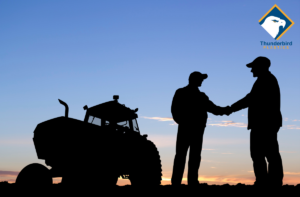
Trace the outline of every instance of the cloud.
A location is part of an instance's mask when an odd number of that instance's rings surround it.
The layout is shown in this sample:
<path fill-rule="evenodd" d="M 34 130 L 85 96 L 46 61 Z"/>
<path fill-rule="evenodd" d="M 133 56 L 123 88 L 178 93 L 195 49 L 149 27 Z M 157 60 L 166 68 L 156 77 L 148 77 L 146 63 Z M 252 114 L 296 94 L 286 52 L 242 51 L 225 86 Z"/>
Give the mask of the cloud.
<path fill-rule="evenodd" d="M 6 181 L 10 183 L 15 183 L 15 181 L 19 173 L 18 171 L 6 171 L 0 170 L 0 182 Z"/>
<path fill-rule="evenodd" d="M 144 116 L 141 118 L 150 119 L 161 121 L 174 121 L 173 118 L 165 117 L 144 117 Z"/>
<path fill-rule="evenodd" d="M 300 175 L 300 172 L 284 172 L 284 175 Z M 253 171 L 249 171 L 247 172 L 254 173 L 254 171 Z"/>
<path fill-rule="evenodd" d="M 284 118 L 284 121 L 288 121 L 288 118 Z"/>
<path fill-rule="evenodd" d="M 214 126 L 221 126 L 225 127 L 229 126 L 236 127 L 247 127 L 247 124 L 243 123 L 236 122 L 232 121 L 214 121 L 218 123 L 209 124 L 207 125 Z"/>
<path fill-rule="evenodd" d="M 176 134 L 172 135 L 161 135 L 157 134 L 159 135 L 148 135 L 148 139 L 152 141 L 157 147 L 175 147 L 176 145 Z M 204 138 L 203 143 L 203 147 L 210 147 L 213 145 L 219 145 L 238 144 L 248 144 L 250 143 L 249 139 L 229 139 L 223 138 L 225 139 L 215 138 Z M 217 149 L 206 148 L 201 149 L 203 150 L 212 151 Z"/>
<path fill-rule="evenodd" d="M 209 185 L 216 184 L 220 185 L 225 184 L 234 184 L 241 183 L 253 185 L 254 181 L 255 181 L 255 177 L 253 176 L 249 177 L 249 175 L 225 175 L 223 176 L 199 176 L 198 180 L 203 183 L 204 182 L 208 183 Z M 183 182 L 185 182 L 186 184 L 187 178 L 183 178 Z"/>
<path fill-rule="evenodd" d="M 17 171 L 4 171 L 0 170 L 0 177 L 18 177 L 16 176 L 20 173 Z"/>
<path fill-rule="evenodd" d="M 296 125 L 284 125 L 283 128 L 288 129 L 300 129 L 300 127 Z"/>
<path fill-rule="evenodd" d="M 300 175 L 300 172 L 284 172 L 285 175 Z"/>
<path fill-rule="evenodd" d="M 161 121 L 174 121 L 174 119 L 169 117 L 148 117 L 142 116 L 142 118 L 149 119 L 151 119 Z M 211 120 L 211 118 L 206 118 L 209 120 Z"/>
<path fill-rule="evenodd" d="M 223 121 L 213 121 L 217 123 L 214 123 L 206 124 L 209 126 L 223 126 L 228 127 L 226 126 L 239 127 L 247 127 L 247 124 L 243 123 L 225 120 Z M 146 119 L 150 119 L 160 121 L 172 121 L 174 122 L 169 125 L 177 125 L 177 123 L 172 119 L 174 118 L 166 117 L 148 117 L 142 116 L 142 118 Z M 210 118 L 208 118 L 208 119 L 210 123 L 212 119 Z"/>
<path fill-rule="evenodd" d="M 170 121 L 174 122 L 169 125 L 177 125 L 177 123 L 172 119 L 174 118 L 166 117 L 148 117 L 142 116 L 142 118 L 147 119 L 149 119 L 161 121 Z"/>
<path fill-rule="evenodd" d="M 7 181 L 9 183 L 15 183 L 15 179 L 0 179 L 0 183 L 1 182 Z"/>
<path fill-rule="evenodd" d="M 220 153 L 223 154 L 234 154 L 232 153 Z"/>
<path fill-rule="evenodd" d="M 158 147 L 175 147 L 177 138 L 176 134 L 172 135 L 163 135 L 155 134 L 153 135 L 147 135 L 149 136 L 147 138 L 151 141 Z M 233 139 L 223 138 L 225 139 L 219 138 L 204 138 L 203 141 L 203 147 L 210 147 L 213 145 L 218 145 L 237 144 L 249 144 L 250 142 L 250 140 L 241 138 L 242 139 Z M 212 151 L 217 149 L 206 148 L 201 149 L 203 150 Z"/>
<path fill-rule="evenodd" d="M 17 177 L 19 173 L 19 171 L 4 171 L 0 170 L 0 182 L 3 181 L 8 181 L 10 183 L 15 183 Z M 53 183 L 60 183 L 62 179 L 61 177 L 56 177 L 58 178 L 53 178 Z"/>

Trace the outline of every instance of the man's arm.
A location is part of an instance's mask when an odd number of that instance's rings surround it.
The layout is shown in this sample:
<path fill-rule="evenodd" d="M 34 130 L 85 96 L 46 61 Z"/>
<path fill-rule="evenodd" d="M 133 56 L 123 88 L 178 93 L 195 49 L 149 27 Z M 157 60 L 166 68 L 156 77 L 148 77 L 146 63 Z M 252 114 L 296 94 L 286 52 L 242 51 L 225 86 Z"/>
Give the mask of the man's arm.
<path fill-rule="evenodd" d="M 245 108 L 249 107 L 250 99 L 251 96 L 250 93 L 248 94 L 243 98 L 233 104 L 232 104 L 230 108 L 232 112 L 235 112 Z"/>
<path fill-rule="evenodd" d="M 205 94 L 202 95 L 205 97 L 206 101 L 206 105 L 207 109 L 206 107 L 207 112 L 213 113 L 215 115 L 223 115 L 229 113 L 228 110 L 229 110 L 229 106 L 225 107 L 221 107 L 216 105 L 211 101 L 210 101 L 208 96 Z"/>
<path fill-rule="evenodd" d="M 181 107 L 182 109 L 181 104 L 182 106 L 181 99 L 182 101 L 181 96 L 179 88 L 175 93 L 173 98 L 171 108 L 171 112 L 174 120 L 178 125 L 180 121 L 180 119 L 179 115 L 180 116 L 182 112 Z"/>
<path fill-rule="evenodd" d="M 212 101 L 208 100 L 207 111 L 214 114 L 215 115 L 223 115 L 228 113 L 229 107 L 230 106 L 225 107 L 221 107 L 214 104 Z"/>

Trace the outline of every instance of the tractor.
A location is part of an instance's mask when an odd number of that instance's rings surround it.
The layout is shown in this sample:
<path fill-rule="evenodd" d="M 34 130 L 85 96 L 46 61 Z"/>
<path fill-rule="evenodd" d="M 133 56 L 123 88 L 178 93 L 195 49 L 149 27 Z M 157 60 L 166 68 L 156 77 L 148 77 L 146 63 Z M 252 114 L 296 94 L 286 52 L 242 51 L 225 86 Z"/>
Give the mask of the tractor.
<path fill-rule="evenodd" d="M 59 99 L 60 103 L 65 106 L 65 116 L 57 117 L 40 123 L 35 127 L 33 141 L 38 159 L 43 159 L 48 167 L 38 163 L 30 164 L 23 168 L 17 177 L 16 182 L 17 185 L 52 185 L 54 177 L 62 177 L 61 185 L 74 185 L 95 184 L 105 186 L 112 186 L 117 184 L 118 178 L 129 179 L 132 185 L 149 185 L 153 186 L 161 184 L 162 169 L 159 153 L 154 143 L 147 139 L 147 135 L 141 135 L 137 120 L 138 116 L 136 113 L 138 109 L 133 110 L 118 102 L 119 96 L 115 95 L 112 100 L 92 107 L 83 106 L 86 113 L 84 121 L 82 121 L 68 117 L 69 108 L 67 104 Z"/>

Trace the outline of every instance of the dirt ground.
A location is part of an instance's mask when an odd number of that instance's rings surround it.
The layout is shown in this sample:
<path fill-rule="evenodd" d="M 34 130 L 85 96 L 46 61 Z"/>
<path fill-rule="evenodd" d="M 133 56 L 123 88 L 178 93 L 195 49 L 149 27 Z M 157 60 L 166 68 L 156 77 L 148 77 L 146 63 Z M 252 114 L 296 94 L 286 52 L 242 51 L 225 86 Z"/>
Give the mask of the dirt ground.
<path fill-rule="evenodd" d="M 211 197 L 212 196 L 251 196 L 256 197 L 264 195 L 283 196 L 295 195 L 299 196 L 300 192 L 300 183 L 296 186 L 292 185 L 284 185 L 281 187 L 256 187 L 252 185 L 236 184 L 238 185 L 230 185 L 226 184 L 222 185 L 208 185 L 204 183 L 197 186 L 190 186 L 186 185 L 176 186 L 167 185 L 154 187 L 148 187 L 146 186 L 140 187 L 128 185 L 123 186 L 103 187 L 99 186 L 83 187 L 78 186 L 74 187 L 70 186 L 66 187 L 60 184 L 54 184 L 48 187 L 42 187 L 32 186 L 28 187 L 20 186 L 3 182 L 0 182 L 0 187 L 1 195 L 6 194 L 12 196 L 21 196 L 36 194 L 43 196 L 53 195 L 57 196 L 68 196 L 72 195 L 89 196 L 101 195 L 102 196 L 154 196 L 173 197 L 182 195 L 185 196 L 199 196 L 203 195 Z"/>

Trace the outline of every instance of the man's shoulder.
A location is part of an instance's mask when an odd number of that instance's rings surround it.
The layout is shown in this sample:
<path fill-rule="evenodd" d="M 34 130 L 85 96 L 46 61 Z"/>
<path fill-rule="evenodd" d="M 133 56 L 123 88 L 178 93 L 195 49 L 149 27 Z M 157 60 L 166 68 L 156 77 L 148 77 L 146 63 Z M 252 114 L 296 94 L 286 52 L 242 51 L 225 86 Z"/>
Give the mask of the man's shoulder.
<path fill-rule="evenodd" d="M 180 88 L 179 88 L 174 92 L 176 93 L 187 92 L 188 90 L 187 86 L 184 87 Z"/>
<path fill-rule="evenodd" d="M 278 84 L 278 81 L 276 77 L 270 72 L 263 80 L 265 83 L 272 84 Z"/>
<path fill-rule="evenodd" d="M 205 93 L 200 91 L 201 90 L 196 91 L 187 86 L 181 88 L 179 88 L 175 91 L 181 93 L 186 93 L 190 92 L 195 93 L 195 92 L 200 94 L 201 96 L 208 97 Z"/>
<path fill-rule="evenodd" d="M 202 97 L 207 100 L 209 100 L 209 97 L 203 92 L 199 91 L 201 96 Z"/>
<path fill-rule="evenodd" d="M 175 92 L 173 99 L 174 98 L 176 97 L 177 99 L 180 98 L 184 97 L 185 96 L 182 96 L 186 94 L 184 88 L 178 88 Z"/>
<path fill-rule="evenodd" d="M 273 81 L 278 82 L 276 77 L 270 72 L 269 78 Z"/>
<path fill-rule="evenodd" d="M 208 96 L 203 92 L 202 93 L 199 89 L 200 94 L 204 96 Z"/>

